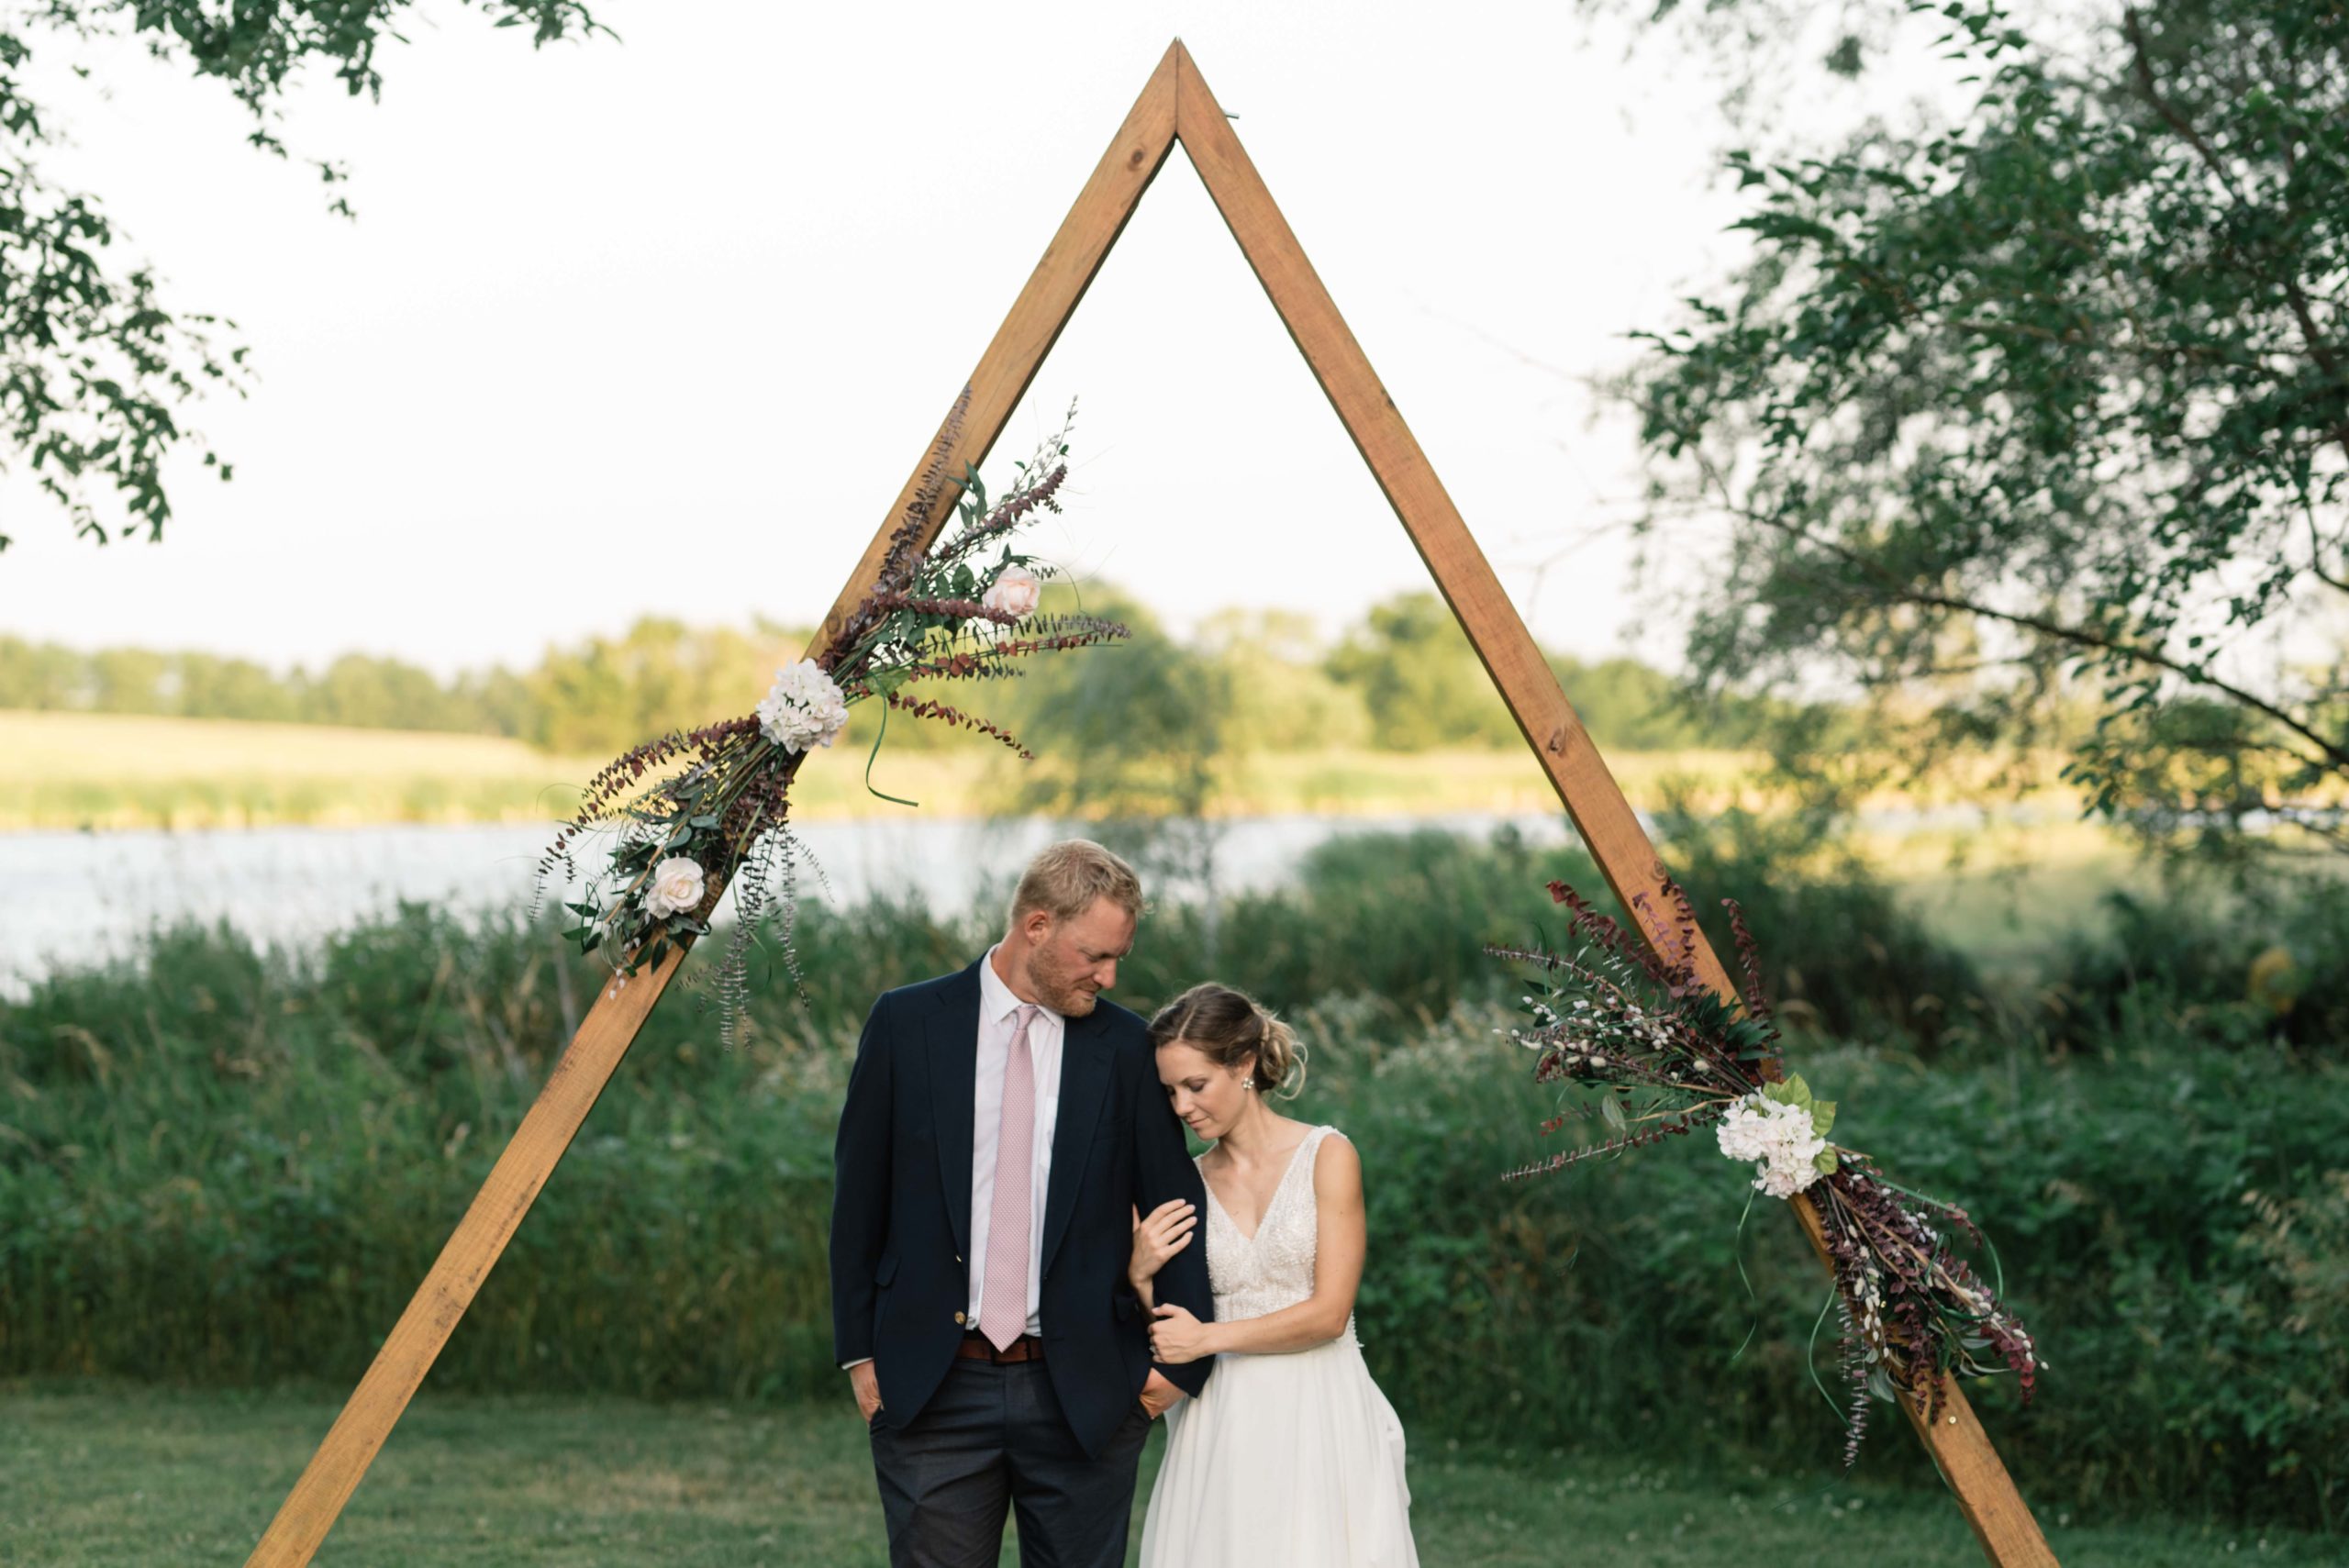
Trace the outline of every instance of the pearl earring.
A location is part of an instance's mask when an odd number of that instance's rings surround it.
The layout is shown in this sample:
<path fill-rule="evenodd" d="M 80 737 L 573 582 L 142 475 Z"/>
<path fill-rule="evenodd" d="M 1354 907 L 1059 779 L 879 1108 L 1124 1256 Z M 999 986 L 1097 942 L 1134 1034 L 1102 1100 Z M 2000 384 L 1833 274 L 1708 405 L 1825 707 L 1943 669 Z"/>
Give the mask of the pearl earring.
<path fill-rule="evenodd" d="M 1243 1090 L 1252 1091 L 1255 1087 L 1252 1076 L 1243 1081 Z"/>

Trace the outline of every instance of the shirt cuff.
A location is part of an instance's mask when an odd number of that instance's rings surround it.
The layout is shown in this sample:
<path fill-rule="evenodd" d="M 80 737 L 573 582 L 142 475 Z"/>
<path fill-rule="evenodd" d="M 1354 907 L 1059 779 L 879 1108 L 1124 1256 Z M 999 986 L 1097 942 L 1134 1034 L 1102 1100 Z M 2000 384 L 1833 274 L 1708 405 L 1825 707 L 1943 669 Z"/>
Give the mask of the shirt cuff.
<path fill-rule="evenodd" d="M 858 1366 L 870 1364 L 874 1358 L 869 1357 L 841 1363 L 841 1369 L 844 1371 L 852 1370 Z"/>

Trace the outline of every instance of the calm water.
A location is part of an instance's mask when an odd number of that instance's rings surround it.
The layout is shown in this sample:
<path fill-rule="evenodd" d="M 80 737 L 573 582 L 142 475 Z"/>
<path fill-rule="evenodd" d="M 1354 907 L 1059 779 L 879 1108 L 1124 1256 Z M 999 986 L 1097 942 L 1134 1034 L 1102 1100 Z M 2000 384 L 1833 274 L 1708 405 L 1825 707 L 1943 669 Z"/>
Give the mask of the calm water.
<path fill-rule="evenodd" d="M 471 913 L 528 906 L 549 828 L 494 825 L 457 827 L 293 828 L 197 832 L 50 832 L 0 835 L 0 880 L 17 895 L 0 901 L 0 992 L 13 995 L 61 961 L 80 964 L 128 951 L 153 926 L 223 920 L 269 946 L 303 946 L 404 899 L 429 902 Z M 922 898 L 937 908 L 963 912 L 983 893 L 1005 889 L 1027 857 L 1055 835 L 1053 825 L 1039 819 L 971 820 L 911 817 L 907 818 L 806 824 L 798 829 L 827 873 L 831 896 L 852 902 L 877 889 Z M 1232 821 L 1218 846 L 1218 880 L 1227 890 L 1277 884 L 1312 846 L 1336 834 L 1430 826 L 1482 837 L 1512 824 L 1536 844 L 1564 842 L 1568 830 L 1561 815 L 1469 814 L 1416 818 L 1267 817 Z M 822 895 L 803 878 L 803 894 Z"/>
<path fill-rule="evenodd" d="M 537 863 L 552 829 L 529 825 L 438 827 L 398 825 L 347 828 L 294 828 L 212 831 L 48 832 L 0 834 L 0 881 L 12 895 L 0 900 L 0 995 L 14 995 L 61 962 L 78 964 L 126 953 L 150 928 L 189 920 L 228 923 L 267 946 L 302 946 L 406 899 L 472 913 L 528 908 Z M 803 876 L 802 895 L 855 901 L 876 890 L 921 898 L 941 910 L 965 912 L 981 895 L 1002 895 L 1025 859 L 1057 832 L 1045 819 L 959 819 L 909 815 L 901 818 L 806 824 L 797 830 L 824 867 L 829 894 Z M 1483 839 L 1507 825 L 1538 846 L 1564 843 L 1571 834 L 1562 813 L 1470 814 L 1386 817 L 1269 817 L 1229 821 L 1217 847 L 1218 884 L 1227 891 L 1278 885 L 1313 846 L 1337 835 L 1430 827 Z M 1967 828 L 1990 819 L 2035 820 L 2041 812 L 1942 807 L 1863 812 L 1861 825 L 1878 831 Z"/>

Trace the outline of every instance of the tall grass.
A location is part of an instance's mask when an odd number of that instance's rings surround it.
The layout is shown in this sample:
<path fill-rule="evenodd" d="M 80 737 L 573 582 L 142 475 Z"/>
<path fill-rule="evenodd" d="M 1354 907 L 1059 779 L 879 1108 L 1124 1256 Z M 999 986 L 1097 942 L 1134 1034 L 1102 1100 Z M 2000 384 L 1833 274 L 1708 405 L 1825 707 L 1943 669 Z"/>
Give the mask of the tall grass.
<path fill-rule="evenodd" d="M 1803 1042 L 1804 1070 L 1844 1104 L 1839 1132 L 1917 1185 L 1965 1202 L 1998 1240 L 2011 1291 L 2054 1363 L 2034 1413 L 1986 1393 L 2003 1451 L 2033 1500 L 2095 1511 L 2179 1507 L 2340 1529 L 2349 1433 L 2349 1077 L 2327 1055 L 2212 1018 L 2254 1004 L 2130 988 L 2116 1013 L 2076 1006 L 2056 1047 L 1997 1030 L 2029 1013 L 1969 992 L 1966 966 L 1900 925 L 1868 884 L 1814 884 L 1781 870 L 1754 903 L 1769 942 L 1816 958 L 1783 982 L 1868 1043 Z M 596 983 L 546 932 L 510 922 L 474 931 L 413 906 L 297 958 L 261 959 L 227 929 L 160 934 L 136 962 L 48 979 L 0 1022 L 0 1373 L 98 1373 L 227 1385 L 358 1375 L 518 1122 Z M 1547 918 L 1540 880 L 1575 870 L 1570 858 L 1411 837 L 1330 846 L 1289 894 L 1233 901 L 1212 937 L 1196 909 L 1155 914 L 1120 992 L 1142 1006 L 1209 972 L 1246 984 L 1290 1011 L 1313 1050 L 1300 1115 L 1346 1128 L 1367 1167 L 1373 1249 L 1359 1316 L 1374 1368 L 1422 1441 L 1506 1434 L 1518 1445 L 1610 1447 L 1830 1471 L 1838 1429 L 1810 1382 L 1806 1348 L 1825 1281 L 1781 1215 L 1757 1208 L 1741 1244 L 1756 1302 L 1739 1284 L 1741 1182 L 1694 1140 L 1536 1184 L 1502 1186 L 1497 1173 L 1544 1145 L 1520 1054 L 1493 1036 L 1506 1015 L 1476 942 Z M 881 904 L 808 914 L 809 1006 L 791 1003 L 780 976 L 757 997 L 742 1050 L 716 1050 L 714 1019 L 676 1000 L 658 1010 L 433 1373 L 440 1386 L 767 1399 L 833 1387 L 824 1258 L 832 1126 L 856 1021 L 879 986 L 964 963 L 987 940 L 985 919 Z M 1912 964 L 1938 965 L 1972 1022 L 1962 1031 L 1896 1011 Z M 1867 1462 L 1899 1473 L 1921 1463 L 1888 1409 Z M 1748 891 L 1765 883 L 1729 843 L 1717 873 Z"/>

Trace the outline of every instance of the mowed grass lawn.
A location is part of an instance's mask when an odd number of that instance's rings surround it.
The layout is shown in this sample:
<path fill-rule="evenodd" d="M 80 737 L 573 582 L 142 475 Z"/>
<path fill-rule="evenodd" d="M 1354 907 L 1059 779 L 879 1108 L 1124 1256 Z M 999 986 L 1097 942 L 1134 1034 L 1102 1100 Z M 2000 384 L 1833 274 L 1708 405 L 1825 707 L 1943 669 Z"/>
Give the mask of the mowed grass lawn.
<path fill-rule="evenodd" d="M 427 1394 L 400 1423 L 317 1560 L 331 1568 L 514 1564 L 667 1568 L 857 1568 L 885 1563 L 865 1441 L 847 1406 L 773 1408 L 651 1405 L 617 1400 L 436 1397 Z M 1725 1477 L 1662 1470 L 1608 1454 L 1470 1454 L 1446 1443 L 1424 1443 L 1411 1460 L 1415 1534 L 1430 1568 L 1606 1563 L 1610 1568 L 1796 1568 L 1823 1562 L 1955 1568 L 1982 1561 L 1954 1505 L 1943 1495 L 1753 1468 Z M 0 1561 L 17 1568 L 94 1568 L 241 1562 L 333 1417 L 340 1398 L 327 1394 L 188 1393 L 132 1388 L 0 1385 Z M 2221 1562 L 2306 1565 L 2343 1562 L 2342 1542 L 2165 1523 L 2086 1528 L 2049 1519 L 2051 1543 L 2070 1568 L 2183 1568 Z M 1155 1438 L 1144 1462 L 1143 1497 L 1161 1446 Z"/>

